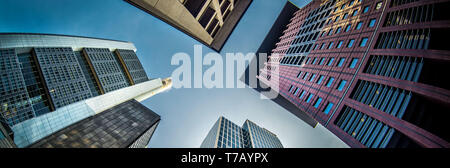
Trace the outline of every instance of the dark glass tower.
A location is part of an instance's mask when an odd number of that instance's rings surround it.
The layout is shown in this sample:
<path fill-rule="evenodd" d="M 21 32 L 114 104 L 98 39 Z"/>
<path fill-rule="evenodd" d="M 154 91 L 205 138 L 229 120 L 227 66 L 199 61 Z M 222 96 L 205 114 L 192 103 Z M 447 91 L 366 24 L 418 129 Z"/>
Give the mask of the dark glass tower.
<path fill-rule="evenodd" d="M 82 120 L 51 135 L 29 146 L 32 148 L 142 148 L 146 147 L 160 120 L 160 116 L 144 106 L 135 100 L 131 100 L 115 106 L 96 115 Z"/>
<path fill-rule="evenodd" d="M 33 34 L 1 33 L 0 38 L 0 73 L 2 77 L 0 81 L 0 111 L 2 126 L 2 137 L 8 136 L 9 140 L 13 140 L 18 147 L 24 147 L 65 127 L 90 116 L 94 116 L 119 104 L 134 99 L 141 101 L 159 92 L 170 85 L 170 80 L 163 80 L 159 79 L 149 80 L 135 52 L 136 48 L 132 43 L 128 42 L 87 37 L 43 34 Z"/>
<path fill-rule="evenodd" d="M 281 17 L 277 23 L 284 23 L 284 31 L 273 32 L 267 35 L 280 38 L 264 44 L 270 54 L 267 65 L 263 65 L 257 79 L 268 86 L 279 86 L 279 96 L 282 100 L 277 102 L 313 126 L 318 122 L 323 125 L 351 147 L 368 148 L 413 147 L 450 148 L 450 136 L 445 120 L 449 118 L 450 104 L 450 85 L 442 74 L 449 71 L 449 50 L 445 42 L 449 38 L 450 8 L 450 1 L 446 0 L 435 1 L 419 0 L 378 0 L 374 1 L 358 0 L 315 0 L 292 14 Z M 277 69 L 281 73 L 275 74 L 270 69 Z"/>

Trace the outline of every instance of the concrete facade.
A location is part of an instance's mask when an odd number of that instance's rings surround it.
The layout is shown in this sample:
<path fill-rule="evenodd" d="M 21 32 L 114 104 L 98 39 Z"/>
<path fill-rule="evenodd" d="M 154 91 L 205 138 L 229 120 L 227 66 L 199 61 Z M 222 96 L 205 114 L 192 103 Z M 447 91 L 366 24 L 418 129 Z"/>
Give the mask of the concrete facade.
<path fill-rule="evenodd" d="M 237 1 L 233 0 L 156 0 L 124 0 L 133 5 L 158 18 L 176 28 L 216 51 L 220 51 L 235 27 L 253 0 L 241 0 Z"/>

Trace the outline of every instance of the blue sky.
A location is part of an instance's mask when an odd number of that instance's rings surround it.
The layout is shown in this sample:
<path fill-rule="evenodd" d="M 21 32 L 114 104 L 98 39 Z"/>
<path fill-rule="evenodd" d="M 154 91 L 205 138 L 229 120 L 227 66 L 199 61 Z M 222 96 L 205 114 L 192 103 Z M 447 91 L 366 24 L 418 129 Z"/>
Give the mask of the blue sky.
<path fill-rule="evenodd" d="M 18 32 L 64 34 L 103 38 L 133 42 L 137 48 L 137 54 L 150 78 L 161 78 L 170 77 L 172 73 L 177 67 L 170 64 L 172 55 L 179 52 L 184 52 L 193 56 L 193 46 L 200 43 L 167 24 L 121 0 L 0 0 L 0 32 Z M 248 119 L 278 135 L 284 147 L 345 147 L 343 143 L 321 126 L 313 128 L 308 125 L 270 100 L 261 100 L 258 93 L 251 89 L 207 89 L 173 89 L 168 92 L 157 95 L 142 103 L 160 115 L 162 119 L 150 143 L 150 147 L 199 147 L 203 139 L 216 120 L 222 115 L 239 125 Z M 221 53 L 236 52 L 248 53 L 256 51 L 286 2 L 286 0 L 254 0 L 244 16 L 226 43 Z M 299 7 L 307 4 L 310 0 L 293 0 Z M 203 45 L 203 53 L 214 52 Z"/>

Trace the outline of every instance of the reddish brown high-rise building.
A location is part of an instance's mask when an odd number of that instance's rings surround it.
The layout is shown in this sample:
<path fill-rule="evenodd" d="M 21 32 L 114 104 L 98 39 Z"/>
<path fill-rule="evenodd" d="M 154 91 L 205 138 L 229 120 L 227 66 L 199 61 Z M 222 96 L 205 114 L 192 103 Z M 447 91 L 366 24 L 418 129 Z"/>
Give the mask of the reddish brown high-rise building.
<path fill-rule="evenodd" d="M 287 24 L 274 26 L 258 52 L 270 50 L 268 61 L 259 67 L 258 80 L 269 86 L 275 86 L 275 82 L 279 82 L 279 97 L 275 101 L 313 126 L 318 122 L 324 126 L 351 147 L 385 148 L 394 147 L 450 147 L 449 127 L 446 123 L 449 118 L 450 106 L 450 85 L 445 74 L 449 72 L 450 50 L 446 43 L 450 36 L 450 0 L 313 0 L 310 4 L 290 14 L 283 11 L 275 24 Z M 268 69 L 278 68 L 279 74 L 271 73 Z M 279 37 L 274 44 L 273 36 Z M 283 26 L 284 31 L 276 30 Z M 261 87 L 255 89 L 261 92 Z"/>

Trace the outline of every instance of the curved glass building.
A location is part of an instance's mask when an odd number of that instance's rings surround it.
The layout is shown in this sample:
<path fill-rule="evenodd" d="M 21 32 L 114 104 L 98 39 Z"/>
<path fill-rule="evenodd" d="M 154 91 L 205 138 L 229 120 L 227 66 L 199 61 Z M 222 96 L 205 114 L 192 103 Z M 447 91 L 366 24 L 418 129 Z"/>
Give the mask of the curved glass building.
<path fill-rule="evenodd" d="M 1 109 L 0 114 L 2 126 L 2 135 L 0 139 L 10 142 L 18 147 L 25 147 L 70 125 L 86 118 L 90 117 L 123 103 L 133 99 L 141 101 L 171 86 L 171 80 L 154 79 L 149 80 L 135 52 L 136 48 L 132 43 L 121 41 L 75 36 L 44 34 L 0 33 L 0 73 L 1 77 L 0 86 L 0 103 Z"/>

